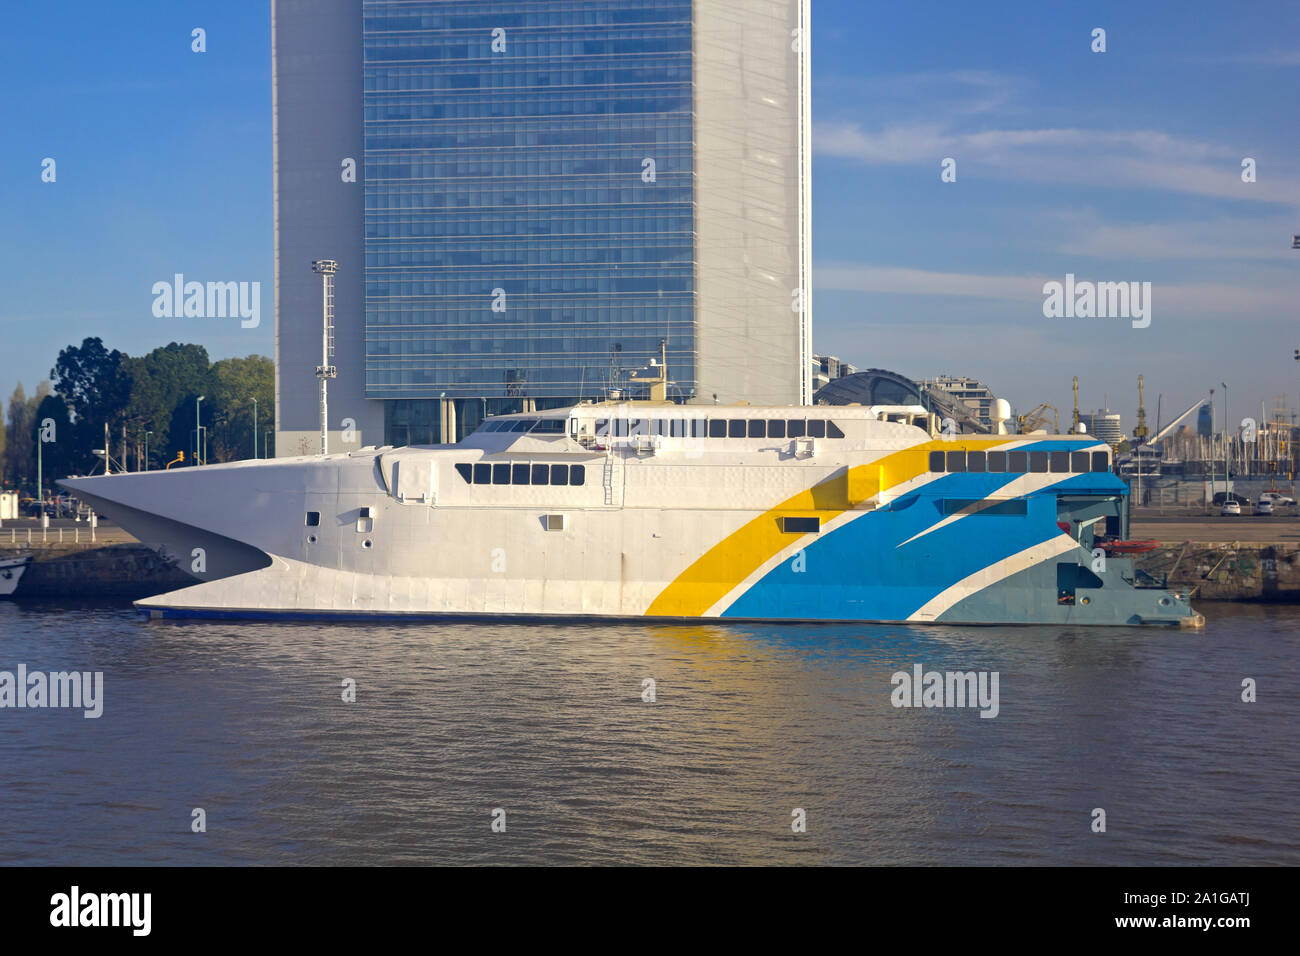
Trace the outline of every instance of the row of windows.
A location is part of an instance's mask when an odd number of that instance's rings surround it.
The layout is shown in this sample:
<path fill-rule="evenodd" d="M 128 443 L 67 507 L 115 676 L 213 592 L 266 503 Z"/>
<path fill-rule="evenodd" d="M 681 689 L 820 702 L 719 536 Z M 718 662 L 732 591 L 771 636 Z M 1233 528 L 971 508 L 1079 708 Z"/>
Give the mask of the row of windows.
<path fill-rule="evenodd" d="M 929 471 L 937 473 L 956 473 L 960 472 L 983 473 L 1066 473 L 1110 472 L 1109 454 L 1104 451 L 1051 451 L 953 451 L 932 451 L 929 457 Z"/>
<path fill-rule="evenodd" d="M 468 63 L 458 68 L 385 70 L 382 74 L 365 76 L 364 93 L 385 93 L 475 90 L 514 90 L 525 96 L 541 88 L 578 88 L 691 81 L 689 52 L 671 58 L 658 58 L 650 63 L 628 66 L 610 63 L 604 58 L 575 59 L 538 68 L 537 61 L 516 60 L 495 71 L 484 71 L 481 64 Z"/>
<path fill-rule="evenodd" d="M 614 204 L 652 206 L 691 203 L 694 198 L 690 177 L 670 177 L 654 184 L 620 185 L 606 177 L 604 182 L 593 182 L 589 184 L 557 184 L 550 177 L 539 177 L 534 186 L 523 184 L 498 184 L 489 179 L 458 181 L 450 185 L 444 180 L 437 181 L 442 188 L 420 191 L 420 204 L 412 204 L 410 208 L 443 211 L 512 206 L 532 208 L 551 205 L 566 207 L 585 204 Z M 384 221 L 384 217 L 378 210 L 369 210 L 367 222 Z M 382 178 L 371 173 L 366 182 L 382 185 Z M 629 175 L 628 180 L 636 181 L 636 177 Z"/>
<path fill-rule="evenodd" d="M 613 419 L 599 419 L 596 423 L 596 437 L 625 437 L 643 435 L 689 438 L 764 438 L 781 439 L 807 437 L 818 438 L 844 438 L 844 433 L 834 422 L 824 419 L 694 419 L 674 418 L 670 419 Z"/>
<path fill-rule="evenodd" d="M 585 466 L 579 465 L 512 463 L 457 463 L 454 467 L 466 483 L 485 485 L 526 485 L 581 486 L 585 484 Z"/>
<path fill-rule="evenodd" d="M 565 434 L 566 419 L 557 418 L 548 418 L 546 419 L 525 419 L 489 421 L 482 426 L 480 431 L 487 432 L 507 431 L 519 433 L 531 432 L 537 434 Z"/>
<path fill-rule="evenodd" d="M 527 268 L 534 264 L 560 265 L 569 264 L 602 266 L 632 264 L 686 263 L 693 262 L 695 252 L 693 240 L 684 236 L 676 246 L 650 246 L 604 240 L 582 248 L 557 244 L 541 249 L 527 247 L 519 243 L 483 243 L 473 250 L 424 251 L 414 254 L 403 252 L 392 256 L 396 261 L 375 264 L 375 268 L 447 268 L 478 267 Z"/>
<path fill-rule="evenodd" d="M 622 272 L 642 271 L 641 267 L 628 267 L 617 274 L 610 274 L 606 268 L 594 269 L 595 274 L 561 275 L 548 274 L 554 267 L 535 267 L 528 271 L 522 271 L 519 276 L 501 276 L 492 281 L 506 281 L 512 284 L 484 289 L 484 279 L 433 279 L 425 281 L 366 280 L 367 303 L 373 304 L 385 297 L 434 296 L 475 296 L 490 305 L 494 298 L 509 308 L 510 299 L 501 300 L 490 288 L 504 288 L 508 295 L 571 293 L 579 294 L 618 293 L 691 293 L 693 289 L 693 269 L 664 265 L 650 271 L 658 274 L 641 277 L 623 277 Z M 528 270 L 529 266 L 497 269 L 505 274 L 515 269 Z M 683 275 L 676 277 L 664 273 L 683 270 Z"/>

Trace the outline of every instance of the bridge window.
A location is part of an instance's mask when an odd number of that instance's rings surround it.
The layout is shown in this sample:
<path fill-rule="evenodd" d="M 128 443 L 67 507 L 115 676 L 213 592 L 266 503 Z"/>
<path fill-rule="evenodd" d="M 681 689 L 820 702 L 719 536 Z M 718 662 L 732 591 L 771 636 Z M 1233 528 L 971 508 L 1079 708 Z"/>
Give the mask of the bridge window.
<path fill-rule="evenodd" d="M 491 464 L 475 464 L 473 467 L 473 480 L 475 484 L 490 484 L 492 468 Z"/>
<path fill-rule="evenodd" d="M 1029 471 L 1032 473 L 1047 473 L 1049 461 L 1047 452 L 1029 452 Z"/>
<path fill-rule="evenodd" d="M 821 419 L 811 419 L 807 421 L 807 433 L 809 437 L 818 438 L 822 438 L 826 437 L 826 421 Z"/>
<path fill-rule="evenodd" d="M 315 527 L 320 525 L 320 511 L 307 511 L 305 518 L 305 525 L 309 527 Z"/>
<path fill-rule="evenodd" d="M 1024 451 L 1012 451 L 1007 453 L 1008 457 L 1007 471 L 1011 473 L 1023 473 L 1028 472 L 1028 453 Z"/>
<path fill-rule="evenodd" d="M 987 456 L 988 471 L 992 473 L 1003 473 L 1007 471 L 1007 453 L 1003 451 L 990 451 Z"/>
<path fill-rule="evenodd" d="M 748 421 L 748 438 L 766 438 L 766 420 L 753 419 Z"/>
<path fill-rule="evenodd" d="M 767 438 L 786 438 L 786 420 L 767 420 Z"/>
<path fill-rule="evenodd" d="M 945 453 L 941 451 L 932 451 L 929 455 L 929 471 L 935 473 L 943 473 L 945 470 Z"/>
<path fill-rule="evenodd" d="M 708 421 L 708 437 L 713 438 L 726 437 L 727 431 L 727 421 L 718 419 L 712 419 Z"/>
<path fill-rule="evenodd" d="M 551 466 L 550 481 L 551 485 L 569 485 L 569 465 L 556 464 Z"/>
<path fill-rule="evenodd" d="M 807 433 L 806 428 L 806 424 L 804 420 L 790 420 L 787 424 L 787 437 L 792 439 L 795 438 L 804 437 Z"/>
<path fill-rule="evenodd" d="M 728 437 L 737 438 L 746 436 L 746 423 L 744 419 L 728 420 Z"/>
<path fill-rule="evenodd" d="M 549 466 L 545 464 L 534 464 L 531 468 L 531 484 L 538 485 L 545 485 L 549 483 Z"/>
<path fill-rule="evenodd" d="M 563 419 L 554 418 L 550 419 L 542 419 L 532 431 L 535 434 L 564 434 L 565 430 L 565 422 Z"/>
<path fill-rule="evenodd" d="M 827 437 L 835 439 L 844 438 L 844 434 L 840 428 L 833 422 L 828 420 L 826 423 L 827 433 Z"/>
<path fill-rule="evenodd" d="M 511 478 L 510 483 L 516 485 L 525 485 L 529 484 L 529 477 L 530 469 L 528 464 L 513 464 L 511 467 Z"/>
<path fill-rule="evenodd" d="M 1090 471 L 1090 457 L 1088 452 L 1071 452 L 1071 466 L 1070 470 L 1073 472 L 1086 472 Z"/>
<path fill-rule="evenodd" d="M 1070 470 L 1070 453 L 1067 451 L 1054 451 L 1050 453 L 1050 471 L 1054 473 L 1068 473 Z"/>
<path fill-rule="evenodd" d="M 1111 470 L 1108 453 L 1103 451 L 1091 453 L 1092 472 L 1107 472 Z"/>
<path fill-rule="evenodd" d="M 966 457 L 967 471 L 975 473 L 984 473 L 986 470 L 986 453 L 978 451 L 968 451 Z"/>
<path fill-rule="evenodd" d="M 502 463 L 492 465 L 492 485 L 506 485 L 510 484 L 510 464 Z"/>
<path fill-rule="evenodd" d="M 468 463 L 456 463 L 454 466 L 458 474 L 460 474 L 463 479 L 466 483 L 470 483 L 472 480 L 472 466 Z"/>
<path fill-rule="evenodd" d="M 570 485 L 579 486 L 585 484 L 585 466 L 579 465 L 573 465 L 570 469 Z"/>
<path fill-rule="evenodd" d="M 951 451 L 947 453 L 947 472 L 966 472 L 966 456 L 964 451 Z"/>

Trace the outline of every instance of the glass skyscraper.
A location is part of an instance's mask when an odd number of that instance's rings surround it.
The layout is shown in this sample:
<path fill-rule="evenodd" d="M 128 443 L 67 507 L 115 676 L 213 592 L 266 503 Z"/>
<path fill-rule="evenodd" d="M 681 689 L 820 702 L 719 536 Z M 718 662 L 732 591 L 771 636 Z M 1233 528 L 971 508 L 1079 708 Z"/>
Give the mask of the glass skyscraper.
<path fill-rule="evenodd" d="M 354 281 L 359 314 L 338 314 L 353 325 L 349 351 L 337 364 L 361 399 L 370 443 L 451 441 L 489 414 L 602 398 L 609 387 L 627 387 L 626 369 L 645 366 L 665 342 L 674 401 L 797 403 L 808 397 L 807 102 L 807 0 L 311 0 L 273 0 L 276 57 L 295 69 L 277 69 L 277 265 L 292 225 L 280 198 L 297 165 L 281 141 L 288 99 L 306 109 L 330 58 L 291 46 L 299 35 L 324 30 L 331 49 L 353 29 L 360 60 L 337 64 L 344 71 L 360 67 L 359 174 L 347 204 L 362 203 L 363 262 L 340 262 L 339 289 Z M 301 238 L 322 256 L 344 214 L 331 206 Z M 282 294 L 277 311 L 278 355 L 309 320 L 290 317 Z"/>

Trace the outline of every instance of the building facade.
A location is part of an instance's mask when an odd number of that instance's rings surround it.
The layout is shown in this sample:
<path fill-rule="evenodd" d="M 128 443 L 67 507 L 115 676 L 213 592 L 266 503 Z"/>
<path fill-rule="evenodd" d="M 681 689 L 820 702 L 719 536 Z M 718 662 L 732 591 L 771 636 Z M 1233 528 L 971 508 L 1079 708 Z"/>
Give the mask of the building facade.
<path fill-rule="evenodd" d="M 958 400 L 969 409 L 971 416 L 982 425 L 990 429 L 994 428 L 994 416 L 996 397 L 989 387 L 980 381 L 971 378 L 940 375 L 933 379 L 925 379 L 920 383 L 924 388 L 936 387 Z"/>
<path fill-rule="evenodd" d="M 355 443 L 423 443 L 454 439 L 490 414 L 569 404 L 627 384 L 627 372 L 666 352 L 673 400 L 706 403 L 803 404 L 811 399 L 807 0 L 274 0 L 273 9 L 276 103 L 278 421 L 287 432 L 319 432 L 314 370 L 319 354 L 319 288 L 309 271 L 310 258 L 337 258 L 337 384 L 331 384 L 330 428 L 357 402 Z M 292 435 L 276 446 L 298 454 Z M 346 182 L 348 158 L 354 160 L 355 182 Z"/>

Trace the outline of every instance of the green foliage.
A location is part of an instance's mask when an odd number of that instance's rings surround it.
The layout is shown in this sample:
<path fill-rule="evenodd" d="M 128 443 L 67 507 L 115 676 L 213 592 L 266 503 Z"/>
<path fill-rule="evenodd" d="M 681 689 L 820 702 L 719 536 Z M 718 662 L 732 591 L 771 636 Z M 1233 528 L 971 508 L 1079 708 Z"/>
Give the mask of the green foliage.
<path fill-rule="evenodd" d="M 42 419 L 53 418 L 58 441 L 43 446 L 42 461 L 47 481 L 72 474 L 89 474 L 104 467 L 92 449 L 104 447 L 106 425 L 112 457 L 119 464 L 125 459 L 131 470 L 140 467 L 147 434 L 150 468 L 161 468 L 183 450 L 189 463 L 194 442 L 196 397 L 206 396 L 201 404 L 202 424 L 207 430 L 207 459 L 213 463 L 252 457 L 254 428 L 252 398 L 258 400 L 259 454 L 263 455 L 262 433 L 274 426 L 274 367 L 270 359 L 257 355 L 211 362 L 204 346 L 173 342 L 136 358 L 106 347 L 100 338 L 87 338 L 60 351 L 51 375 L 55 384 L 55 395 L 44 382 L 33 399 L 27 399 L 20 384 L 9 403 L 7 441 L 0 435 L 0 460 L 5 478 L 34 486 L 36 429 Z"/>

